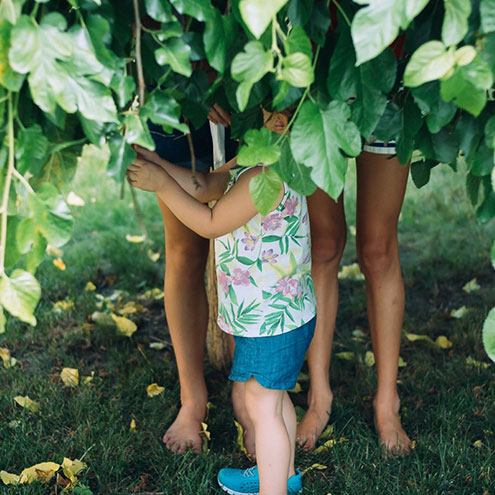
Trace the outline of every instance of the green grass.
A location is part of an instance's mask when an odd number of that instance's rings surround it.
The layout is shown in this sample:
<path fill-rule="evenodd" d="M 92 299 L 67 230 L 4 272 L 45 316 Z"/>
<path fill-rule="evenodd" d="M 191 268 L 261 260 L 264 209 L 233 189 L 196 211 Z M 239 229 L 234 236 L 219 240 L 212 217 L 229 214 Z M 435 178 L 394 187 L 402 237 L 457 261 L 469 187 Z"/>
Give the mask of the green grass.
<path fill-rule="evenodd" d="M 178 410 L 179 396 L 177 373 L 170 345 L 159 351 L 148 348 L 157 339 L 169 342 L 161 301 L 139 300 L 146 288 L 161 287 L 163 276 L 163 234 L 160 214 L 152 194 L 137 194 L 151 241 L 148 245 L 127 243 L 125 235 L 140 233 L 128 188 L 120 201 L 120 186 L 107 178 L 93 155 L 81 162 L 73 188 L 86 201 L 86 206 L 73 208 L 76 221 L 73 240 L 64 249 L 65 272 L 57 269 L 48 257 L 37 273 L 45 290 L 36 314 L 39 323 L 34 329 L 10 319 L 7 332 L 0 337 L 0 347 L 8 347 L 21 366 L 0 370 L 0 468 L 14 473 L 39 462 L 83 457 L 88 467 L 79 480 L 96 494 L 124 494 L 154 492 L 177 495 L 218 494 L 214 477 L 221 466 L 248 466 L 247 462 L 236 448 L 229 385 L 224 376 L 207 365 L 206 374 L 212 405 L 208 424 L 212 437 L 209 456 L 175 456 L 164 449 L 160 438 Z M 489 363 L 481 343 L 481 325 L 495 298 L 489 248 L 494 236 L 493 223 L 481 226 L 473 218 L 474 213 L 465 196 L 461 175 L 442 168 L 434 171 L 431 183 L 419 191 L 410 183 L 399 225 L 402 261 L 407 293 L 407 305 L 404 331 L 436 337 L 445 334 L 453 343 L 452 349 L 442 350 L 426 342 L 403 341 L 401 355 L 407 364 L 399 373 L 403 423 L 417 446 L 407 458 L 382 460 L 373 426 L 371 399 L 375 384 L 374 368 L 366 367 L 361 358 L 371 346 L 368 336 L 356 340 L 351 332 L 358 327 L 367 332 L 364 283 L 345 280 L 342 285 L 334 351 L 352 351 L 359 357 L 354 361 L 333 359 L 331 377 L 335 398 L 331 421 L 335 424 L 335 447 L 321 454 L 298 453 L 297 464 L 303 469 L 317 462 L 328 467 L 322 471 L 310 471 L 305 477 L 304 494 L 412 494 L 493 494 L 495 483 L 495 379 L 493 362 L 487 369 L 468 365 L 466 357 Z M 88 325 L 92 313 L 98 309 L 96 293 L 108 297 L 118 290 L 124 291 L 123 301 L 141 301 L 148 311 L 133 317 L 140 329 L 130 338 L 117 336 L 112 328 Z M 85 376 L 95 371 L 94 381 L 74 389 L 65 388 L 58 377 L 63 367 L 75 367 Z M 37 483 L 16 488 L 0 486 L 0 492 L 36 495 L 58 493 L 53 480 L 47 486 Z M 16 395 L 28 395 L 42 404 L 39 413 L 30 413 L 13 402 Z M 350 172 L 346 195 L 349 224 L 354 224 L 354 175 Z M 74 310 L 55 314 L 53 302 L 66 299 L 74 301 Z M 151 399 L 146 394 L 146 387 L 154 381 L 166 387 L 164 393 Z M 469 294 L 462 291 L 462 285 L 476 276 L 482 289 Z M 350 233 L 343 264 L 357 261 Z M 450 311 L 463 305 L 470 309 L 463 319 L 449 318 Z M 159 262 L 149 260 L 146 249 L 162 252 Z M 295 404 L 305 408 L 305 393 L 293 395 Z M 97 293 L 84 290 L 89 280 L 97 286 Z M 136 421 L 137 433 L 128 430 L 132 418 Z"/>

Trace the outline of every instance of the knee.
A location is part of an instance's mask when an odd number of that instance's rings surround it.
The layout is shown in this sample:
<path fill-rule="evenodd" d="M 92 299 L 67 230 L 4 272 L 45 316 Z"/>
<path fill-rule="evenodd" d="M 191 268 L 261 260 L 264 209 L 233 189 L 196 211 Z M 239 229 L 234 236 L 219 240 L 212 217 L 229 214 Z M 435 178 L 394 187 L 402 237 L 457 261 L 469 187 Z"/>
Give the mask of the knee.
<path fill-rule="evenodd" d="M 191 272 L 204 271 L 206 261 L 208 253 L 208 244 L 204 245 L 200 244 L 184 243 L 176 243 L 170 246 L 167 246 L 165 256 L 167 269 L 177 270 L 182 272 Z"/>
<path fill-rule="evenodd" d="M 337 268 L 341 259 L 345 245 L 346 239 L 345 234 L 336 237 L 330 235 L 316 236 L 312 238 L 312 260 L 314 264 L 319 264 L 327 266 L 334 266 Z"/>
<path fill-rule="evenodd" d="M 398 248 L 396 239 L 388 239 L 384 237 L 376 237 L 369 239 L 357 240 L 357 252 L 361 269 L 366 277 L 385 273 L 390 270 L 396 260 L 398 260 Z"/>

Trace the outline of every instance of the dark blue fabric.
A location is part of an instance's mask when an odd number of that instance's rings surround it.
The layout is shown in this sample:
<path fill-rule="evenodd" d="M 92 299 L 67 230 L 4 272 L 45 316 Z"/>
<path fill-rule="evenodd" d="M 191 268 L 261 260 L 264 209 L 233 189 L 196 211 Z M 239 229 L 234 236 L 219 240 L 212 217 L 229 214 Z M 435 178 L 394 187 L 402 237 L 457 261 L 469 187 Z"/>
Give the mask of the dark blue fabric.
<path fill-rule="evenodd" d="M 235 346 L 233 363 L 229 379 L 233 381 L 246 382 L 252 375 L 264 388 L 279 390 L 290 390 L 295 386 L 314 332 L 316 318 L 314 318 L 299 328 L 280 335 L 261 337 L 242 337 L 234 336 Z"/>
<path fill-rule="evenodd" d="M 160 126 L 149 122 L 149 128 L 156 147 L 155 150 L 160 157 L 167 160 L 172 163 L 187 168 L 191 168 L 190 152 L 187 138 L 183 133 L 176 131 L 172 134 L 166 134 Z M 196 160 L 196 168 L 200 171 L 208 171 L 213 165 L 213 152 L 212 141 L 209 123 L 208 120 L 200 129 L 193 129 L 191 134 L 193 143 Z M 225 136 L 226 156 L 227 161 L 233 157 L 237 151 L 237 142 L 230 138 L 230 129 L 226 128 Z"/>

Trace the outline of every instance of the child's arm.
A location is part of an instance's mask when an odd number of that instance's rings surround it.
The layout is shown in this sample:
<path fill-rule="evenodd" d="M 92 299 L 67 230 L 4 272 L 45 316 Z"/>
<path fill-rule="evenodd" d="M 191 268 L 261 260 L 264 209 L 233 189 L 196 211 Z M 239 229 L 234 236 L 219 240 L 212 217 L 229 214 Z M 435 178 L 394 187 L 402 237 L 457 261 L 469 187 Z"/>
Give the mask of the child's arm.
<path fill-rule="evenodd" d="M 245 172 L 228 192 L 218 200 L 214 207 L 210 208 L 193 197 L 178 184 L 168 173 L 163 170 L 153 178 L 153 189 L 149 189 L 150 185 L 144 166 L 140 169 L 134 170 L 129 169 L 128 176 L 129 180 L 133 186 L 147 190 L 154 190 L 159 197 L 181 222 L 195 232 L 205 238 L 216 238 L 232 231 L 248 222 L 257 212 L 249 193 L 249 183 L 251 178 L 262 172 L 262 167 L 255 167 Z M 283 189 L 276 203 L 273 208 L 279 204 L 283 196 Z"/>
<path fill-rule="evenodd" d="M 236 161 L 236 158 L 230 161 L 212 174 L 197 171 L 194 175 L 191 170 L 181 167 L 161 158 L 157 153 L 149 151 L 138 146 L 135 146 L 138 156 L 129 169 L 143 166 L 145 162 L 150 162 L 157 165 L 163 169 L 178 182 L 180 186 L 192 196 L 202 203 L 206 203 L 212 200 L 218 199 L 222 196 L 229 179 L 229 170 Z M 153 173 L 153 169 L 149 168 L 147 173 Z"/>

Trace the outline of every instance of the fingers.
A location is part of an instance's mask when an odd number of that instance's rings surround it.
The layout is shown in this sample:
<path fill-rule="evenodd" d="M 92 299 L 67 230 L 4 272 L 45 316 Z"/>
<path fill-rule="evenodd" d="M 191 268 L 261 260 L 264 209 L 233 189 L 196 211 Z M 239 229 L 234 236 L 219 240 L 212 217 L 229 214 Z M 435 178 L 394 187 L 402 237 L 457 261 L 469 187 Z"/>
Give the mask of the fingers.
<path fill-rule="evenodd" d="M 214 104 L 210 110 L 207 117 L 212 123 L 216 124 L 220 124 L 226 127 L 230 125 L 230 114 L 221 108 L 218 104 Z"/>

